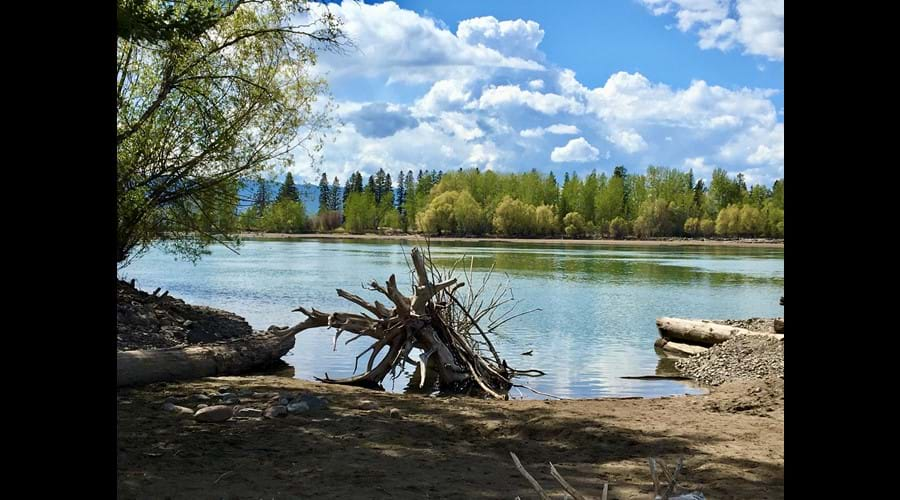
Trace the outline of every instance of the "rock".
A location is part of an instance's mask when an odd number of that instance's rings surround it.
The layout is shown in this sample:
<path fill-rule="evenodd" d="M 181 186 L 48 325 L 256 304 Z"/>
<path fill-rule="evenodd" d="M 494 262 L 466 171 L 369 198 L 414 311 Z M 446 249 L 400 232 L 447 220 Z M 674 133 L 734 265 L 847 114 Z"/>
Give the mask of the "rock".
<path fill-rule="evenodd" d="M 191 397 L 196 401 L 208 401 L 212 398 L 204 394 L 195 394 Z"/>
<path fill-rule="evenodd" d="M 228 405 L 233 405 L 240 404 L 241 400 L 237 397 L 233 397 L 233 398 L 224 399 L 221 404 Z"/>
<path fill-rule="evenodd" d="M 218 389 L 219 394 L 223 394 L 231 392 L 232 388 L 229 386 L 223 386 Z"/>
<path fill-rule="evenodd" d="M 295 402 L 290 404 L 286 406 L 288 413 L 299 413 L 304 412 L 309 410 L 310 408 L 308 404 L 304 402 Z"/>
<path fill-rule="evenodd" d="M 237 394 L 230 392 L 226 392 L 224 393 L 220 393 L 219 396 L 222 399 L 232 399 L 237 398 Z"/>
<path fill-rule="evenodd" d="M 189 320 L 185 320 L 182 324 L 183 327 L 187 329 L 191 328 L 195 323 L 194 321 Z"/>
<path fill-rule="evenodd" d="M 360 409 L 367 410 L 375 410 L 379 409 L 379 405 L 375 402 L 370 400 L 363 400 L 359 402 L 358 406 Z"/>
<path fill-rule="evenodd" d="M 243 408 L 239 410 L 235 415 L 239 417 L 261 417 L 264 411 L 256 408 Z"/>
<path fill-rule="evenodd" d="M 173 411 L 176 406 L 171 401 L 167 401 L 162 405 L 162 409 L 166 411 Z"/>
<path fill-rule="evenodd" d="M 402 418 L 402 414 L 400 410 L 397 408 L 391 408 L 389 413 L 391 418 L 400 419 Z"/>
<path fill-rule="evenodd" d="M 276 405 L 268 407 L 264 413 L 264 416 L 268 418 L 275 418 L 287 416 L 288 412 L 286 406 L 282 405 Z"/>
<path fill-rule="evenodd" d="M 207 408 L 209 405 L 200 403 L 196 406 L 198 410 L 203 408 Z"/>
<path fill-rule="evenodd" d="M 328 406 L 328 402 L 323 398 L 315 396 L 309 395 L 303 395 L 296 399 L 295 398 L 295 402 L 302 402 L 307 404 L 310 410 L 317 410 L 325 408 Z"/>
<path fill-rule="evenodd" d="M 219 405 L 214 405 L 197 410 L 197 411 L 194 415 L 195 420 L 202 422 L 223 422 L 229 419 L 233 416 L 233 408 L 229 406 Z"/>
<path fill-rule="evenodd" d="M 252 397 L 256 394 L 253 390 L 247 389 L 243 389 L 238 391 L 237 395 L 240 397 Z"/>
<path fill-rule="evenodd" d="M 291 403 L 291 399 L 287 397 L 280 397 L 277 401 L 278 405 L 286 406 Z"/>

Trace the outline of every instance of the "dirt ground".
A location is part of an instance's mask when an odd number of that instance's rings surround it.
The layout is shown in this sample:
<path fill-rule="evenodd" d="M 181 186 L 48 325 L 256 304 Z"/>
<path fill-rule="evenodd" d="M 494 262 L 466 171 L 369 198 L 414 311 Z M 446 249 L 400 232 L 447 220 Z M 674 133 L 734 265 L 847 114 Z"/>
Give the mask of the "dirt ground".
<path fill-rule="evenodd" d="M 553 401 L 521 400 L 498 402 L 459 397 L 443 398 L 396 394 L 322 384 L 275 376 L 219 377 L 117 391 L 118 498 L 415 498 L 419 499 L 538 498 L 514 466 L 508 452 L 515 452 L 527 469 L 557 499 L 563 494 L 549 473 L 550 461 L 570 483 L 588 497 L 599 498 L 604 481 L 609 481 L 609 499 L 651 499 L 652 486 L 647 459 L 655 456 L 671 468 L 681 456 L 685 467 L 679 486 L 703 491 L 707 499 L 784 499 L 784 404 L 782 379 L 737 382 L 717 387 L 710 394 L 653 399 L 618 399 Z M 221 423 L 201 423 L 161 408 L 168 397 L 176 404 L 196 408 L 195 394 L 214 394 L 225 385 L 232 391 L 253 390 L 257 395 L 243 398 L 239 406 L 264 409 L 278 393 L 308 393 L 326 398 L 329 407 L 276 419 L 234 419 Z M 376 402 L 379 409 L 362 409 L 364 399 Z M 390 418 L 391 408 L 399 409 L 403 418 Z"/>

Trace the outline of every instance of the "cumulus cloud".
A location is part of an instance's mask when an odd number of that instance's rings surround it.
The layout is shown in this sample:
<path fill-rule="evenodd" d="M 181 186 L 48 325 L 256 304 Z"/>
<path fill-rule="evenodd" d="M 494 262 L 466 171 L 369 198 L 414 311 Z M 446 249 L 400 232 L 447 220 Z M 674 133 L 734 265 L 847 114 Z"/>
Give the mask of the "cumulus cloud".
<path fill-rule="evenodd" d="M 556 94 L 523 90 L 517 85 L 502 85 L 486 87 L 477 103 L 479 109 L 495 108 L 506 106 L 525 106 L 541 113 L 551 115 L 563 112 L 575 114 L 583 113 L 584 109 L 583 105 L 574 99 Z"/>
<path fill-rule="evenodd" d="M 641 0 L 651 11 L 654 15 L 666 15 L 673 12 L 679 29 L 683 32 L 688 32 L 696 26 L 700 38 L 698 44 L 702 49 L 712 49 L 727 50 L 737 45 L 743 46 L 745 54 L 764 56 L 771 60 L 784 61 L 784 0 Z"/>
<path fill-rule="evenodd" d="M 554 148 L 551 154 L 551 161 L 556 162 L 584 162 L 597 160 L 599 157 L 599 150 L 591 145 L 589 142 L 582 137 L 570 140 L 565 146 Z"/>
<path fill-rule="evenodd" d="M 577 126 L 573 125 L 559 124 L 555 124 L 545 128 L 540 127 L 522 130 L 519 136 L 527 138 L 542 137 L 545 133 L 564 135 L 578 134 L 580 131 Z"/>
<path fill-rule="evenodd" d="M 647 148 L 647 144 L 641 135 L 633 130 L 615 130 L 606 139 L 628 153 L 633 153 L 641 151 Z"/>
<path fill-rule="evenodd" d="M 538 51 L 544 32 L 536 22 L 487 18 L 462 21 L 454 33 L 439 23 L 390 3 L 373 5 L 347 3 L 330 5 L 346 15 L 346 26 L 366 53 L 330 60 L 334 70 L 365 79 L 373 74 L 398 83 L 394 103 L 340 101 L 339 114 L 346 126 L 337 127 L 335 141 L 326 145 L 321 169 L 343 178 L 358 169 L 368 175 L 382 167 L 391 172 L 435 168 L 443 171 L 476 166 L 484 169 L 505 170 L 547 169 L 557 163 L 613 160 L 638 173 L 648 163 L 694 169 L 700 175 L 714 164 L 731 171 L 752 172 L 759 179 L 772 179 L 783 175 L 783 108 L 776 109 L 771 98 L 777 91 L 770 89 L 721 87 L 700 79 L 681 87 L 651 80 L 639 72 L 614 72 L 600 85 L 592 88 L 581 83 L 573 70 L 553 65 Z M 714 17 L 697 0 L 692 13 L 679 16 L 679 26 L 698 31 L 712 27 Z M 654 8 L 680 12 L 673 1 L 659 0 Z M 560 148 L 556 135 L 576 135 Z M 295 174 L 308 171 L 315 178 L 312 167 L 296 166 Z M 524 61 L 539 69 L 520 69 L 518 61 Z M 600 150 L 587 141 L 609 141 Z M 725 35 L 706 37 L 723 43 Z M 736 19 L 735 38 L 741 29 L 740 19 Z M 729 24 L 717 23 L 722 34 Z"/>
<path fill-rule="evenodd" d="M 526 21 L 521 19 L 513 20 L 499 21 L 492 16 L 465 19 L 459 23 L 456 35 L 462 41 L 470 45 L 482 46 L 494 49 L 502 54 L 519 57 L 523 59 L 539 59 L 543 56 L 536 50 L 543 38 L 544 33 L 539 24 L 533 21 Z"/>
<path fill-rule="evenodd" d="M 327 10 L 342 20 L 345 32 L 356 47 L 343 54 L 323 53 L 319 61 L 319 68 L 333 79 L 367 77 L 386 77 L 389 82 L 431 82 L 443 78 L 475 75 L 479 72 L 493 68 L 504 68 L 520 70 L 543 70 L 543 64 L 519 55 L 533 54 L 544 33 L 535 22 L 510 22 L 492 24 L 489 18 L 461 23 L 462 30 L 456 34 L 411 10 L 402 9 L 394 2 L 368 4 L 345 0 L 339 4 L 313 4 L 312 8 L 320 12 Z M 510 53 L 502 52 L 514 46 L 518 47 Z M 524 43 L 528 50 L 521 50 L 518 43 Z"/>
<path fill-rule="evenodd" d="M 411 116 L 405 107 L 386 103 L 372 103 L 364 105 L 357 110 L 346 114 L 345 118 L 348 122 L 352 123 L 358 132 L 365 137 L 371 137 L 378 138 L 390 136 L 402 129 L 415 127 L 419 122 Z"/>

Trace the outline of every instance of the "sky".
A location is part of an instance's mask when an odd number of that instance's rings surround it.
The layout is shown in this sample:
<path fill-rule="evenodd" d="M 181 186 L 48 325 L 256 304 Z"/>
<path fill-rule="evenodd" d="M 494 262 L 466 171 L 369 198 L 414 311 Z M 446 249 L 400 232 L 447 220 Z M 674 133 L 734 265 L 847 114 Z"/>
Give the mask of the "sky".
<path fill-rule="evenodd" d="M 314 71 L 328 80 L 338 123 L 330 132 L 318 170 L 343 181 L 357 169 L 367 177 L 382 167 L 395 178 L 401 170 L 479 168 L 501 172 L 552 171 L 561 179 L 563 171 L 585 174 L 593 170 L 610 174 L 615 165 L 624 165 L 630 173 L 643 173 L 649 164 L 693 171 L 696 177 L 709 180 L 714 168 L 744 174 L 748 184 L 771 184 L 784 175 L 784 0 L 618 0 L 553 2 L 524 0 L 363 2 L 346 0 L 313 6 L 339 16 L 354 46 L 343 53 L 322 53 Z M 321 175 L 299 154 L 293 172 L 312 183 Z"/>

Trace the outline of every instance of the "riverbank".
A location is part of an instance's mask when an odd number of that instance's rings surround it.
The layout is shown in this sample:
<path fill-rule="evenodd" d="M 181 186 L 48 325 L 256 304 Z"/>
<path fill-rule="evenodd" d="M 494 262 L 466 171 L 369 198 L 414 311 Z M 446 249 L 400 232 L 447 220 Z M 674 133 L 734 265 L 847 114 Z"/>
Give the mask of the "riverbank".
<path fill-rule="evenodd" d="M 599 499 L 604 480 L 609 482 L 609 499 L 646 499 L 653 489 L 646 458 L 657 457 L 672 467 L 679 456 L 685 459 L 680 486 L 702 490 L 707 498 L 784 498 L 784 420 L 783 379 L 742 381 L 726 384 L 705 395 L 653 399 L 547 400 L 488 401 L 462 397 L 438 398 L 380 392 L 271 376 L 213 378 L 118 391 L 117 414 L 118 462 L 118 498 L 324 498 L 534 498 L 534 492 L 513 465 L 508 452 L 513 451 L 537 480 L 552 493 L 561 491 L 549 474 L 549 461 L 578 491 Z M 168 400 L 194 409 L 205 397 L 216 396 L 223 387 L 240 397 L 239 407 L 262 408 L 281 395 L 304 393 L 326 398 L 328 407 L 277 418 L 236 418 L 220 423 L 203 423 L 161 407 Z M 390 415 L 395 407 L 401 418 Z"/>
<path fill-rule="evenodd" d="M 429 237 L 431 241 L 442 242 L 485 243 L 493 242 L 531 244 L 619 246 L 718 246 L 768 248 L 784 248 L 783 240 L 746 239 L 742 240 L 677 239 L 677 238 L 646 240 L 582 239 L 540 238 L 459 237 Z M 378 234 L 299 233 L 295 234 L 287 233 L 241 233 L 241 238 L 251 240 L 340 239 L 367 240 L 407 241 L 423 244 L 426 238 L 422 235 L 410 234 L 398 234 L 394 235 Z"/>

